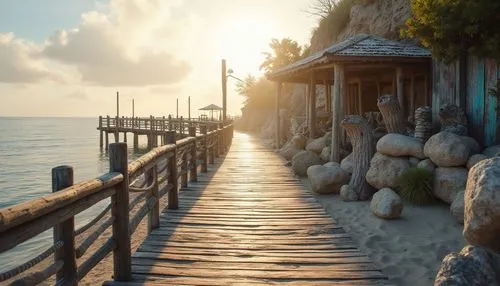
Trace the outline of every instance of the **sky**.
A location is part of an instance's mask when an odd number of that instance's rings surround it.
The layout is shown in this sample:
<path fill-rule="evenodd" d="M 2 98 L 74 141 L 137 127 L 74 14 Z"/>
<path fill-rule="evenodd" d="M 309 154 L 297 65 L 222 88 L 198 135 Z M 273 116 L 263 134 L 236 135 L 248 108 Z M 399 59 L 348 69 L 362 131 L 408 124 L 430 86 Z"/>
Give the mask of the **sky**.
<path fill-rule="evenodd" d="M 309 43 L 311 32 L 317 20 L 302 11 L 308 7 L 310 0 L 101 0 L 43 0 L 1 0 L 0 5 L 0 116 L 19 116 L 92 117 L 100 115 L 116 115 L 116 92 L 120 92 L 120 116 L 131 116 L 133 98 L 136 116 L 162 115 L 175 114 L 177 97 L 180 115 L 188 116 L 188 96 L 191 96 L 191 116 L 202 114 L 198 109 L 212 103 L 222 106 L 221 77 L 221 59 L 226 59 L 228 68 L 232 69 L 236 77 L 243 78 L 250 74 L 257 76 L 263 75 L 258 66 L 264 60 L 263 52 L 269 51 L 270 39 L 288 37 L 303 45 Z M 243 99 L 235 90 L 236 80 L 228 78 L 228 115 L 239 115 Z"/>

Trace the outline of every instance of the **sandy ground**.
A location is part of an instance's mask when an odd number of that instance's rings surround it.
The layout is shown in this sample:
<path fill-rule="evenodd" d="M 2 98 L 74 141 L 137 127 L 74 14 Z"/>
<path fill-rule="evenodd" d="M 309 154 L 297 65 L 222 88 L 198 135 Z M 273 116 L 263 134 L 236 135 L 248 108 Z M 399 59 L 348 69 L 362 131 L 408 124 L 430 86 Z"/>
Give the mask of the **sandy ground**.
<path fill-rule="evenodd" d="M 438 204 L 427 206 L 414 206 L 406 202 L 400 219 L 392 220 L 383 220 L 372 214 L 369 202 L 343 202 L 338 195 L 316 195 L 318 200 L 329 214 L 351 235 L 354 241 L 358 243 L 360 250 L 367 254 L 382 270 L 384 274 L 388 276 L 390 281 L 397 285 L 410 285 L 414 286 L 432 285 L 442 260 L 449 252 L 460 251 L 465 243 L 462 233 L 463 227 L 449 214 L 449 206 L 444 204 Z M 306 177 L 303 181 L 305 187 L 309 188 L 309 183 Z"/>

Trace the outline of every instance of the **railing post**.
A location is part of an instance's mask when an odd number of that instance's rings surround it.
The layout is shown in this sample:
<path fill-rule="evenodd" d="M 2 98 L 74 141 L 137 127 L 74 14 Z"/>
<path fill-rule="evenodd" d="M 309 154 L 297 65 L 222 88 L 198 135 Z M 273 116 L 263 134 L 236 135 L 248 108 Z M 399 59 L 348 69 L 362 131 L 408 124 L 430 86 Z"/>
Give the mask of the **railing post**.
<path fill-rule="evenodd" d="M 203 136 L 203 141 L 202 156 L 201 171 L 202 173 L 206 173 L 208 171 L 207 164 L 207 155 L 208 143 L 209 143 L 207 135 L 207 126 L 205 125 L 200 125 L 200 132 Z"/>
<path fill-rule="evenodd" d="M 219 148 L 220 142 L 220 135 L 216 124 L 214 127 L 213 125 L 214 132 L 215 130 L 214 137 L 214 145 L 213 147 L 214 157 L 217 158 L 219 157 L 219 153 L 220 147 Z"/>
<path fill-rule="evenodd" d="M 148 233 L 151 233 L 152 230 L 158 228 L 160 224 L 160 214 L 159 199 L 160 201 L 159 193 L 158 178 L 157 165 L 153 166 L 149 174 L 149 183 L 153 183 L 152 196 L 157 199 L 153 207 L 149 213 L 148 220 Z"/>
<path fill-rule="evenodd" d="M 113 225 L 113 239 L 116 243 L 116 247 L 113 251 L 114 265 L 114 274 L 113 276 L 115 281 L 129 281 L 132 279 L 131 274 L 131 251 L 129 229 L 129 187 L 127 149 L 127 143 L 115 143 L 110 145 L 110 151 L 109 155 L 110 161 L 110 172 L 117 172 L 123 174 L 123 181 L 119 184 L 115 186 L 116 193 L 112 197 L 112 214 L 114 218 Z"/>
<path fill-rule="evenodd" d="M 178 183 L 177 160 L 177 147 L 173 154 L 169 159 L 167 169 L 169 173 L 168 178 L 168 183 L 172 185 L 172 188 L 168 192 L 168 209 L 178 209 Z M 175 130 L 173 131 L 167 131 L 167 144 L 176 144 L 176 134 Z"/>
<path fill-rule="evenodd" d="M 221 155 L 225 153 L 225 139 L 224 124 L 222 123 L 220 123 L 219 126 L 220 135 L 219 140 L 220 144 L 219 145 L 220 151 L 219 151 Z"/>
<path fill-rule="evenodd" d="M 103 131 L 102 129 L 103 125 L 102 127 L 103 120 L 102 116 L 99 116 L 99 124 L 98 122 L 99 126 L 100 138 L 99 145 L 101 150 L 103 147 Z"/>
<path fill-rule="evenodd" d="M 180 117 L 179 129 L 179 133 L 182 135 L 184 135 L 184 127 L 183 120 L 183 116 Z"/>
<path fill-rule="evenodd" d="M 181 167 L 182 174 L 181 177 L 181 187 L 188 187 L 188 155 L 189 149 L 187 150 L 185 150 L 182 156 Z"/>
<path fill-rule="evenodd" d="M 154 119 L 152 115 L 150 115 L 150 139 L 151 143 L 150 144 L 150 148 L 157 147 L 156 140 L 158 138 L 155 138 L 156 136 L 154 129 L 155 128 Z"/>
<path fill-rule="evenodd" d="M 77 274 L 77 269 L 75 249 L 74 222 L 74 217 L 72 217 L 54 226 L 53 231 L 53 237 L 54 243 L 61 241 L 63 242 L 63 247 L 55 252 L 54 261 L 61 260 L 65 263 L 63 267 L 56 275 L 56 281 L 65 285 L 78 285 Z M 52 169 L 52 192 L 57 192 L 73 185 L 73 168 L 69 166 L 59 166 Z"/>
<path fill-rule="evenodd" d="M 197 144 L 196 131 L 196 127 L 194 126 L 190 126 L 189 129 L 189 136 L 194 138 L 193 141 L 191 151 L 191 160 L 190 165 L 191 163 L 190 175 L 189 177 L 191 182 L 196 182 L 197 180 L 197 161 L 198 163 L 197 156 Z"/>

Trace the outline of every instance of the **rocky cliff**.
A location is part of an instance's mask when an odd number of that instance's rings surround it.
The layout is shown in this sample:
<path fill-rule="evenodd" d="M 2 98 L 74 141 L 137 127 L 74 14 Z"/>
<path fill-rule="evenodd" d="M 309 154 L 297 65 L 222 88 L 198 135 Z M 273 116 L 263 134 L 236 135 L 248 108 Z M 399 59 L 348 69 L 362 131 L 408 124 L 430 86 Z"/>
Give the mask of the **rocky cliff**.
<path fill-rule="evenodd" d="M 378 35 L 388 39 L 398 39 L 400 28 L 404 26 L 405 20 L 411 16 L 411 5 L 410 0 L 366 0 L 364 1 L 354 1 L 356 3 L 351 7 L 349 19 L 344 28 L 340 29 L 340 33 L 333 39 L 325 38 L 316 34 L 311 39 L 311 51 L 317 51 L 326 48 L 334 42 L 340 41 L 348 37 L 361 33 Z"/>

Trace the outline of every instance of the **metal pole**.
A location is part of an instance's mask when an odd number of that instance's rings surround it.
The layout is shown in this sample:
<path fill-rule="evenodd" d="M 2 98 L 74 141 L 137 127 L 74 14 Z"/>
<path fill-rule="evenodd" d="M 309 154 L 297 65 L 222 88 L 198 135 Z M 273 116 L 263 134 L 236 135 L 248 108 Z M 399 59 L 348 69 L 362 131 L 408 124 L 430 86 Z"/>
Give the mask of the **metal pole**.
<path fill-rule="evenodd" d="M 192 119 L 191 118 L 191 113 L 190 100 L 190 96 L 188 96 L 188 120 Z"/>
<path fill-rule="evenodd" d="M 224 123 L 226 121 L 227 107 L 227 84 L 226 65 L 226 60 L 224 59 L 222 59 L 222 86 L 223 106 L 223 110 L 222 119 Z"/>
<path fill-rule="evenodd" d="M 119 117 L 119 93 L 117 90 L 116 97 L 116 116 Z"/>
<path fill-rule="evenodd" d="M 135 115 L 135 103 L 133 98 L 132 100 L 132 116 L 134 119 Z"/>
<path fill-rule="evenodd" d="M 177 97 L 176 104 L 176 118 L 180 117 L 179 116 L 178 112 L 178 108 L 179 102 Z"/>

